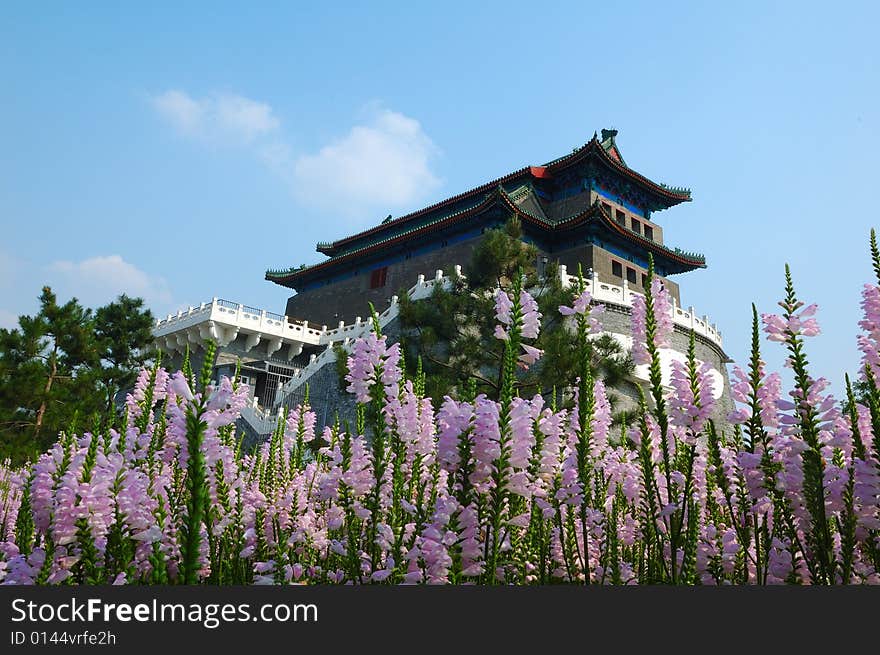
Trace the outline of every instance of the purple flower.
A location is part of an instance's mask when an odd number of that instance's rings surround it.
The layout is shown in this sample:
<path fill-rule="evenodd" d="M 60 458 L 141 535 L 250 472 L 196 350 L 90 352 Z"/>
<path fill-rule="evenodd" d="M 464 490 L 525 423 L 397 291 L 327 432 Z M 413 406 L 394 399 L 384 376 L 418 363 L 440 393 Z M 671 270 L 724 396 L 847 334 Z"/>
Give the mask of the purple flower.
<path fill-rule="evenodd" d="M 437 446 L 437 455 L 440 466 L 445 470 L 452 473 L 458 469 L 461 463 L 461 459 L 459 451 L 459 440 L 470 438 L 463 433 L 471 428 L 474 416 L 473 406 L 468 403 L 455 401 L 447 396 L 437 414 L 438 439 Z"/>
<path fill-rule="evenodd" d="M 399 398 L 391 402 L 387 407 L 394 416 L 396 426 L 402 442 L 406 444 L 408 461 L 412 461 L 416 455 L 426 457 L 433 454 L 435 450 L 434 440 L 435 428 L 433 406 L 429 400 L 420 398 L 414 393 L 412 382 L 407 381 Z"/>
<path fill-rule="evenodd" d="M 699 434 L 715 407 L 715 402 L 713 394 L 713 380 L 710 374 L 711 366 L 707 363 L 702 363 L 694 373 L 698 391 L 695 395 L 691 382 L 691 377 L 686 365 L 678 360 L 673 360 L 672 365 L 671 382 L 672 392 L 669 398 L 670 404 L 670 416 L 678 427 L 689 430 L 694 434 Z"/>
<path fill-rule="evenodd" d="M 521 334 L 524 338 L 535 339 L 539 335 L 541 314 L 538 310 L 537 302 L 527 291 L 521 290 L 519 298 L 519 303 L 521 311 Z M 504 289 L 498 288 L 495 292 L 495 317 L 499 322 L 494 331 L 494 337 L 506 341 L 509 337 L 509 332 L 507 328 L 511 328 L 513 303 Z"/>
<path fill-rule="evenodd" d="M 815 303 L 805 307 L 799 312 L 793 312 L 788 319 L 781 315 L 766 313 L 762 314 L 762 321 L 764 325 L 764 330 L 769 340 L 780 342 L 786 341 L 790 335 L 808 337 L 817 336 L 820 332 L 820 327 L 814 316 L 818 308 Z M 799 302 L 794 309 L 803 306 L 803 302 Z"/>
<path fill-rule="evenodd" d="M 560 451 L 565 413 L 565 411 L 554 413 L 549 409 L 545 409 L 537 423 L 537 427 L 544 437 L 539 456 L 538 478 L 543 482 L 542 488 L 546 488 L 556 475 L 560 464 Z"/>
<path fill-rule="evenodd" d="M 511 312 L 513 305 L 511 300 L 506 291 L 500 288 L 497 288 L 494 294 L 495 304 L 495 317 L 501 324 L 510 326 L 511 322 Z"/>
<path fill-rule="evenodd" d="M 613 419 L 610 402 L 607 395 L 605 383 L 601 380 L 597 380 L 594 384 L 594 396 L 595 402 L 591 427 L 592 431 L 591 442 L 591 455 L 597 459 L 602 457 L 608 445 L 608 439 L 610 427 Z"/>
<path fill-rule="evenodd" d="M 461 544 L 460 554 L 461 558 L 462 575 L 468 577 L 475 577 L 481 575 L 484 569 L 483 556 L 478 512 L 474 505 L 470 505 L 460 511 L 458 518 L 460 529 L 458 536 Z"/>
<path fill-rule="evenodd" d="M 863 317 L 859 325 L 865 333 L 858 336 L 858 346 L 862 354 L 862 372 L 864 376 L 864 368 L 868 368 L 876 379 L 880 368 L 880 287 L 872 284 L 866 284 L 863 289 L 861 305 L 863 312 Z"/>
<path fill-rule="evenodd" d="M 538 305 L 534 298 L 526 291 L 522 290 L 520 293 L 520 305 L 523 313 L 522 334 L 523 338 L 535 339 L 538 337 L 542 315 L 538 310 Z"/>
<path fill-rule="evenodd" d="M 563 315 L 568 316 L 578 314 L 585 315 L 589 309 L 591 298 L 589 291 L 585 290 L 577 296 L 572 306 L 559 306 L 558 311 Z"/>
<path fill-rule="evenodd" d="M 526 369 L 531 365 L 537 362 L 543 354 L 543 350 L 522 343 L 521 345 L 525 353 L 520 355 L 518 359 L 521 365 Z"/>
<path fill-rule="evenodd" d="M 485 492 L 491 487 L 491 478 L 494 467 L 494 462 L 501 454 L 500 443 L 499 408 L 498 403 L 488 399 L 482 394 L 475 399 L 475 418 L 473 438 L 473 470 L 470 476 L 470 481 L 478 491 Z"/>
<path fill-rule="evenodd" d="M 670 336 L 673 330 L 673 323 L 671 297 L 659 278 L 653 277 L 651 284 L 651 293 L 655 322 L 654 347 L 658 349 L 668 347 Z M 651 360 L 647 344 L 647 331 L 646 320 L 647 310 L 645 297 L 640 294 L 634 294 L 632 310 L 632 334 L 633 338 L 632 357 L 634 362 L 638 365 L 649 364 Z"/>
<path fill-rule="evenodd" d="M 591 295 L 589 291 L 585 290 L 575 297 L 572 307 L 560 305 L 557 310 L 564 316 L 571 316 L 576 314 L 587 316 L 590 329 L 590 333 L 597 333 L 601 331 L 601 324 L 599 321 L 598 316 L 606 310 L 604 305 L 591 305 Z"/>
<path fill-rule="evenodd" d="M 355 394 L 358 403 L 367 403 L 370 399 L 370 390 L 375 383 L 383 385 L 385 393 L 388 397 L 396 397 L 397 389 L 401 376 L 399 365 L 400 354 L 399 347 L 396 343 L 389 347 L 386 344 L 386 336 L 377 337 L 374 332 L 370 332 L 367 336 L 356 340 L 353 347 L 353 352 L 347 361 L 349 372 L 346 376 L 346 380 L 350 383 L 346 390 Z M 377 371 L 381 372 L 378 376 Z"/>
<path fill-rule="evenodd" d="M 854 495 L 857 502 L 856 507 L 856 514 L 861 538 L 865 537 L 868 530 L 880 530 L 880 471 L 875 461 L 866 461 L 858 458 L 853 461 L 855 483 L 854 488 Z"/>
<path fill-rule="evenodd" d="M 178 371 L 170 378 L 169 385 L 169 392 L 173 393 L 174 395 L 182 398 L 186 401 L 191 402 L 195 399 L 189 385 L 182 371 Z"/>
<path fill-rule="evenodd" d="M 507 489 L 520 496 L 530 496 L 532 492 L 531 480 L 527 470 L 530 464 L 533 450 L 535 443 L 534 422 L 540 412 L 543 405 L 543 399 L 538 395 L 531 401 L 520 398 L 514 398 L 511 403 L 510 410 L 510 449 L 508 479 Z"/>

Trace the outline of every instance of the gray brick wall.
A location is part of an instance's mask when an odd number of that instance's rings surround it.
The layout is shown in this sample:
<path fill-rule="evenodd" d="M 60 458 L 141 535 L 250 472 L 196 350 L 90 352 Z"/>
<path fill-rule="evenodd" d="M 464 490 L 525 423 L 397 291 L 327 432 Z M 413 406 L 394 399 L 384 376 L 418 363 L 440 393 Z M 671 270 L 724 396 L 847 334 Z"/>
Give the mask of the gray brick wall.
<path fill-rule="evenodd" d="M 413 286 L 420 274 L 430 279 L 438 269 L 450 273 L 456 264 L 464 266 L 470 261 L 473 250 L 480 241 L 477 237 L 401 261 L 389 264 L 385 287 L 370 290 L 370 276 L 375 267 L 366 265 L 357 275 L 291 296 L 288 300 L 285 313 L 289 317 L 334 327 L 342 320 L 347 324 L 355 322 L 357 315 L 365 319 L 369 316 L 368 302 L 372 302 L 377 310 L 381 312 L 388 306 L 391 297 Z"/>

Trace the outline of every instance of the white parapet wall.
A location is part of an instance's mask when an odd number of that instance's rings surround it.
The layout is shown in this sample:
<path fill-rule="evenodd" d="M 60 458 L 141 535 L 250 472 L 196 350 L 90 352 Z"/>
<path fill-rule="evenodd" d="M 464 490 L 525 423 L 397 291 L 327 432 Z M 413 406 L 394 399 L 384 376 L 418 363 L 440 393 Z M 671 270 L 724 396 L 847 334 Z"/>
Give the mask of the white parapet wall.
<path fill-rule="evenodd" d="M 633 297 L 640 294 L 629 289 L 628 282 L 624 279 L 621 286 L 600 280 L 598 276 L 594 273 L 589 277 L 584 278 L 585 285 L 591 296 L 595 301 L 631 307 Z M 686 309 L 677 306 L 673 297 L 672 306 L 673 322 L 706 338 L 723 350 L 723 341 L 722 336 L 716 325 L 711 322 L 708 316 L 697 316 L 696 312 L 692 306 Z M 577 284 L 577 276 L 568 275 L 566 265 L 559 265 L 560 276 L 564 285 L 569 286 Z"/>
<path fill-rule="evenodd" d="M 285 357 L 289 360 L 300 354 L 304 345 L 319 345 L 327 326 L 316 327 L 305 321 L 290 321 L 288 317 L 234 302 L 214 298 L 210 301 L 158 320 L 152 331 L 155 344 L 168 352 L 183 352 L 187 346 L 203 346 L 206 339 L 213 339 L 221 349 L 241 335 L 246 335 L 245 346 L 247 351 L 253 350 L 255 355 L 276 356 Z"/>
<path fill-rule="evenodd" d="M 262 408 L 258 404 L 255 398 L 242 409 L 240 416 L 254 429 L 257 434 L 268 434 L 273 432 L 284 415 L 282 407 L 279 407 L 274 411 Z"/>

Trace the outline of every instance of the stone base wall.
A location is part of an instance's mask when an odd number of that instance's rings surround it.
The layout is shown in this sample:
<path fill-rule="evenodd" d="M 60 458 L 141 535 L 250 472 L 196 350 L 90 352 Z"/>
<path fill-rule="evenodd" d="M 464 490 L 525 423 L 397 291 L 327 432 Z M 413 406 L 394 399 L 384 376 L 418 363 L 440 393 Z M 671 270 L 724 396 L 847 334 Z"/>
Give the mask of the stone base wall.
<path fill-rule="evenodd" d="M 730 392 L 730 383 L 727 367 L 728 357 L 716 345 L 698 334 L 695 339 L 695 354 L 697 359 L 708 363 L 721 374 L 723 381 L 723 389 L 712 417 L 719 429 L 727 426 L 727 415 L 734 410 L 734 404 Z M 604 331 L 622 335 L 631 336 L 631 312 L 628 308 L 612 305 L 606 305 L 606 311 L 599 316 Z M 688 349 L 690 334 L 688 330 L 676 325 L 670 339 L 670 348 L 685 355 Z M 619 409 L 633 410 L 638 408 L 638 394 L 633 386 L 631 390 L 623 389 L 618 390 L 623 403 Z M 641 382 L 647 392 L 647 383 Z"/>

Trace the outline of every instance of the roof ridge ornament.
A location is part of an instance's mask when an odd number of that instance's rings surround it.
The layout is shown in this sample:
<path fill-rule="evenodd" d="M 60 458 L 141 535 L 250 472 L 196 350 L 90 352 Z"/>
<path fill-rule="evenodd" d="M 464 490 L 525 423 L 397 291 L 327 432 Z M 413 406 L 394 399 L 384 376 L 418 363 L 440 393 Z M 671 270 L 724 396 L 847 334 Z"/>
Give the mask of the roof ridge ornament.
<path fill-rule="evenodd" d="M 691 195 L 691 189 L 686 187 L 682 187 L 673 185 L 669 185 L 661 182 L 659 186 L 674 193 Z"/>

